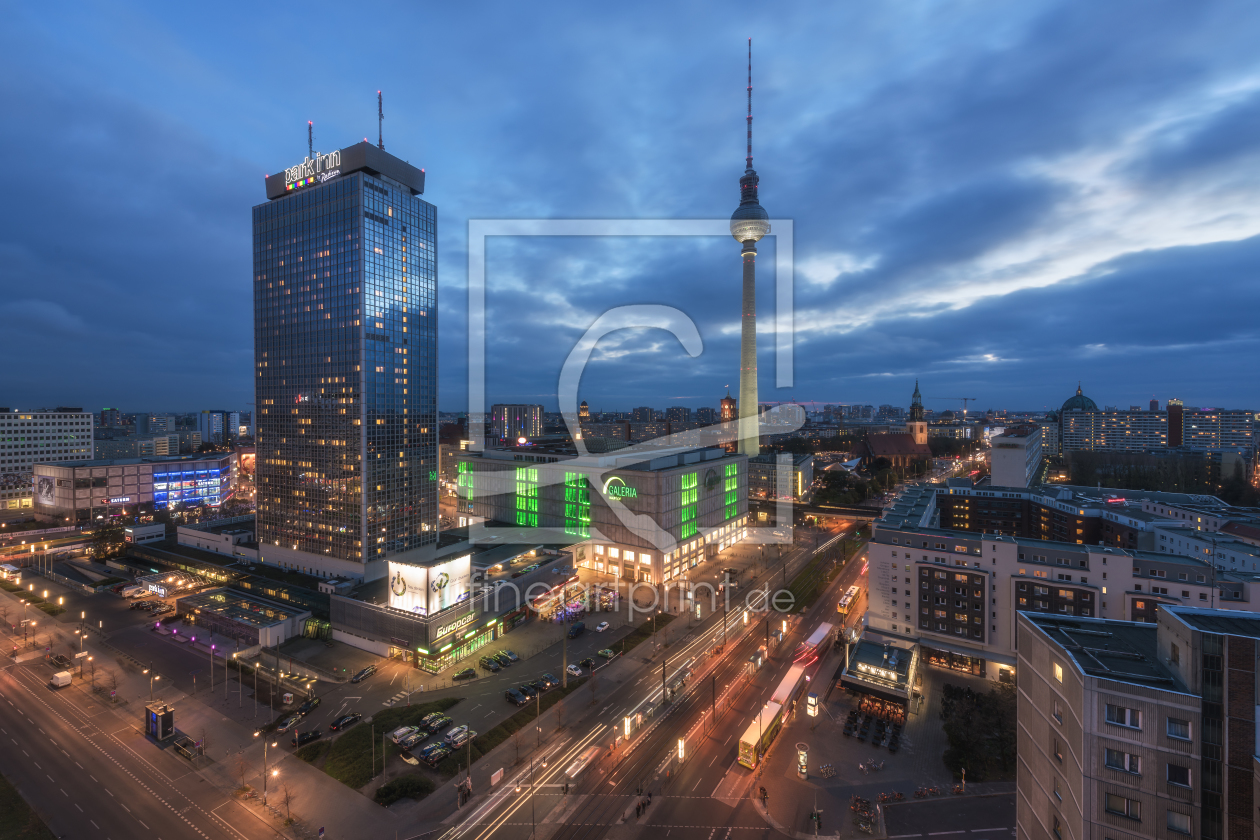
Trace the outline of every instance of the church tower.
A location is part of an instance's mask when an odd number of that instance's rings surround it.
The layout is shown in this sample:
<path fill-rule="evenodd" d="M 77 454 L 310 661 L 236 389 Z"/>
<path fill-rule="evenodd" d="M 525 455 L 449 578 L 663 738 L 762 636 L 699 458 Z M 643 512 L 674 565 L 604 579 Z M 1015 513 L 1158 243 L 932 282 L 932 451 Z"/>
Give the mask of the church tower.
<path fill-rule="evenodd" d="M 927 445 L 927 424 L 924 418 L 924 409 L 917 379 L 909 414 L 909 420 L 906 425 L 906 432 L 911 435 L 915 443 Z"/>

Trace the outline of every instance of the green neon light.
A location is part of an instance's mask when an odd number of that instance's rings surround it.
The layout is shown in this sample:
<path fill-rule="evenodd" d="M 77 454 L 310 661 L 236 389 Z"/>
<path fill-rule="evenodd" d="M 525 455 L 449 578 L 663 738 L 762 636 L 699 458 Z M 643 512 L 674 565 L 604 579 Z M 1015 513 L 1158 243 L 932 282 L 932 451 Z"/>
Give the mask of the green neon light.
<path fill-rule="evenodd" d="M 430 655 L 430 651 L 427 650 L 423 648 L 417 647 L 417 652 L 418 652 L 425 655 Z"/>
<path fill-rule="evenodd" d="M 452 648 L 454 643 L 448 643 L 438 651 L 442 653 Z"/>

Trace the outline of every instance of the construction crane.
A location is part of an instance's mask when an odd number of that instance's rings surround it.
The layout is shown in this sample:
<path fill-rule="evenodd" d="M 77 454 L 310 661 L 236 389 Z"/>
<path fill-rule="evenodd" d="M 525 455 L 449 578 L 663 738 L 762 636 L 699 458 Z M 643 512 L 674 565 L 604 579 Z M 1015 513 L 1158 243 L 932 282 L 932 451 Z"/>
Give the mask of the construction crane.
<path fill-rule="evenodd" d="M 963 418 L 965 421 L 967 414 L 967 405 L 969 402 L 976 401 L 978 398 L 950 397 L 927 397 L 927 399 L 938 399 L 957 400 L 961 400 L 963 404 Z"/>

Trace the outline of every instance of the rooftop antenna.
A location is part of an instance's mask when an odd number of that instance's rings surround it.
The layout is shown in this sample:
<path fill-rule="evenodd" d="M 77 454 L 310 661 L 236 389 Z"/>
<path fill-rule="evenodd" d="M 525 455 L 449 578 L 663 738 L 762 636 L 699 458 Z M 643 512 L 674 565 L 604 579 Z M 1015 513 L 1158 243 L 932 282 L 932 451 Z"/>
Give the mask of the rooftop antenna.
<path fill-rule="evenodd" d="M 310 158 L 314 159 L 313 142 L 313 122 L 308 120 L 308 153 Z"/>
<path fill-rule="evenodd" d="M 381 91 L 378 89 L 378 148 L 384 151 L 383 138 L 383 103 Z"/>

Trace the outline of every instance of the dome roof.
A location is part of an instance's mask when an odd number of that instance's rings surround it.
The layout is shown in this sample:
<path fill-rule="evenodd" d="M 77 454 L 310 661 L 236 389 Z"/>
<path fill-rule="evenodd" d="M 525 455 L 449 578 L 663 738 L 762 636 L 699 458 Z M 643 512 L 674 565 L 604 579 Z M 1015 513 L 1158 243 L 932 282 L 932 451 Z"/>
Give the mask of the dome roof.
<path fill-rule="evenodd" d="M 1078 388 L 1075 394 L 1064 402 L 1060 412 L 1075 411 L 1080 411 L 1097 412 L 1099 409 L 1093 400 L 1083 394 L 1080 386 L 1078 382 Z"/>

